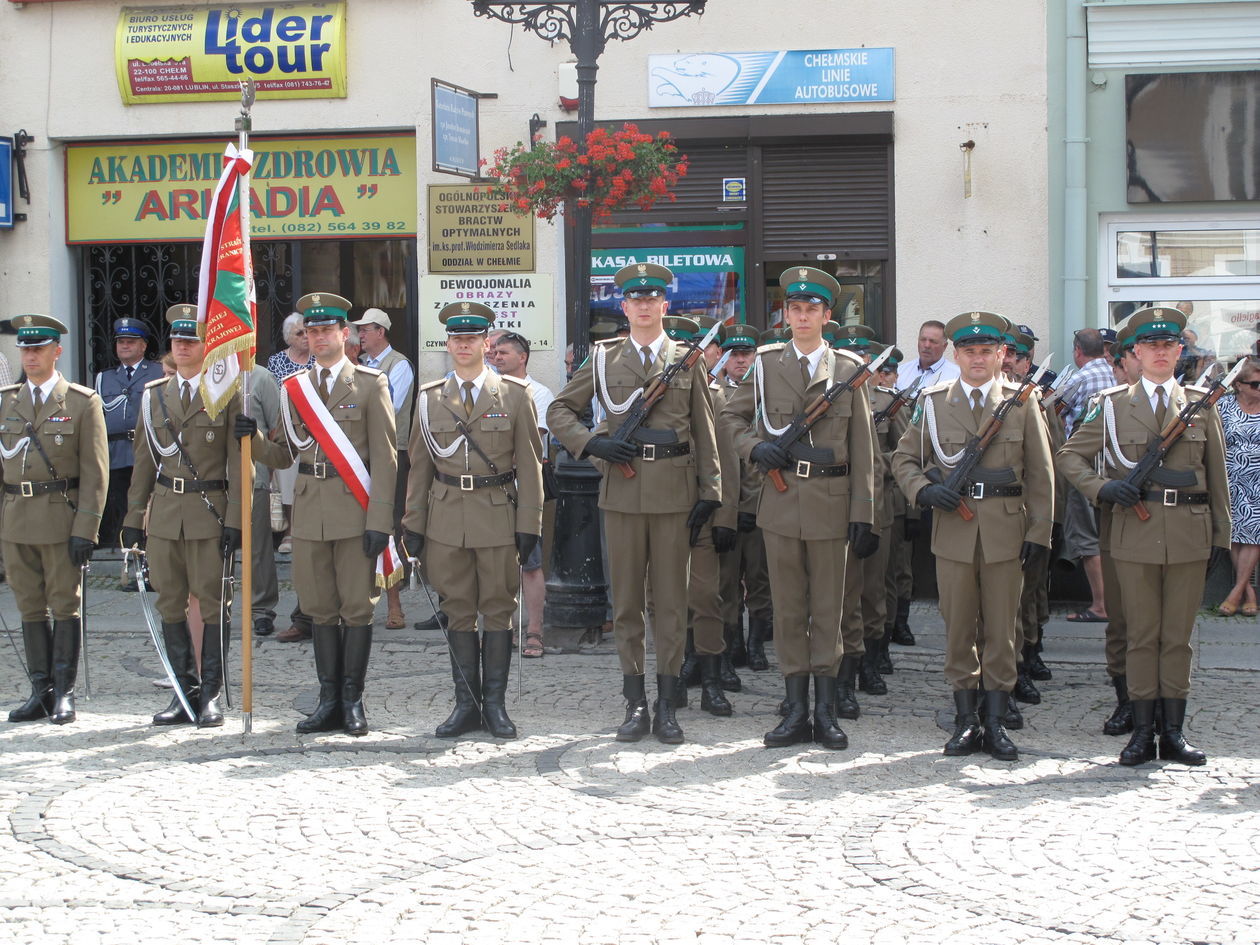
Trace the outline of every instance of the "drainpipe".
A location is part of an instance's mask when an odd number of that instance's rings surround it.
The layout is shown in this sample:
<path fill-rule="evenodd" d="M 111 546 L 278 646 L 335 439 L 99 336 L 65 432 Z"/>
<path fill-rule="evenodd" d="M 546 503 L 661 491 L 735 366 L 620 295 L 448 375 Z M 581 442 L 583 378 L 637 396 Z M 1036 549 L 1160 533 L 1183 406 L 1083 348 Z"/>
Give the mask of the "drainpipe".
<path fill-rule="evenodd" d="M 1087 200 L 1087 19 L 1083 0 L 1065 0 L 1065 22 L 1066 34 L 1064 91 L 1065 95 L 1065 165 L 1063 209 L 1063 309 L 1060 330 L 1064 350 L 1070 350 L 1071 333 L 1077 329 L 1107 323 L 1105 316 L 1088 317 L 1087 296 L 1088 221 Z"/>

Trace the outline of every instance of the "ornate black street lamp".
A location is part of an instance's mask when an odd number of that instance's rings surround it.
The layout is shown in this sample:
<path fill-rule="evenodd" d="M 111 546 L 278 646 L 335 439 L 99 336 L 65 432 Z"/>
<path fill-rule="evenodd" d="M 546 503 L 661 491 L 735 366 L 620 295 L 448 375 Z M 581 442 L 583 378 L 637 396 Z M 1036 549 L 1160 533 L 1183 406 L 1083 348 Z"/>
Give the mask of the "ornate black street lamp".
<path fill-rule="evenodd" d="M 675 0 L 669 3 L 646 0 L 558 0 L 551 2 L 516 2 L 512 0 L 472 0 L 474 14 L 521 26 L 548 42 L 567 41 L 577 61 L 578 101 L 578 139 L 581 144 L 594 128 L 594 94 L 599 58 L 609 40 L 629 41 L 653 26 L 703 12 L 707 0 Z M 597 626 L 604 621 L 605 591 L 596 508 L 600 476 L 591 464 L 560 450 L 555 462 L 557 500 L 552 572 L 547 584 L 546 624 L 559 627 L 584 628 Z M 574 282 L 570 289 L 573 365 L 581 365 L 586 356 L 589 340 L 592 207 L 572 206 L 573 222 Z"/>

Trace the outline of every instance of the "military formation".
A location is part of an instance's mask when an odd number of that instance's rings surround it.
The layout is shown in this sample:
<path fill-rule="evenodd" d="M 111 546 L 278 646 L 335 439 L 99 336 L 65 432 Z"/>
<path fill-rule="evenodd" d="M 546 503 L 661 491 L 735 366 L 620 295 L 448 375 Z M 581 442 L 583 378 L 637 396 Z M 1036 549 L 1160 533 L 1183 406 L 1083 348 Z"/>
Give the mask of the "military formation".
<path fill-rule="evenodd" d="M 1118 760 L 1132 766 L 1158 757 L 1195 766 L 1207 760 L 1185 737 L 1193 623 L 1208 563 L 1230 542 L 1222 428 L 1212 406 L 1223 388 L 1182 386 L 1173 378 L 1184 315 L 1159 306 L 1132 313 L 1114 345 L 1130 381 L 1102 391 L 1065 438 L 1053 373 L 1036 365 L 1033 331 L 991 311 L 963 312 L 941 327 L 959 372 L 948 380 L 922 366 L 909 384 L 902 354 L 867 327 L 834 321 L 843 290 L 829 273 L 797 266 L 782 273 L 783 323 L 765 332 L 669 312 L 673 272 L 646 262 L 617 272 L 626 329 L 599 343 L 540 418 L 526 382 L 488 369 L 485 359 L 494 310 L 470 301 L 441 308 L 451 373 L 418 386 L 404 446 L 385 375 L 346 356 L 350 300 L 316 292 L 298 302 L 316 364 L 283 382 L 278 432 L 267 438 L 235 398 L 212 418 L 202 400 L 203 334 L 192 305 L 167 312 L 175 374 L 139 384 L 129 367 L 95 390 L 67 383 L 55 368 L 65 325 L 41 314 L 15 318 L 26 381 L 0 390 L 5 506 L 0 538 L 21 617 L 31 695 L 9 720 L 71 722 L 82 638 L 81 575 L 102 532 L 112 468 L 129 468 L 120 545 L 144 560 L 157 593 L 155 639 L 175 692 L 153 724 L 218 727 L 231 627 L 224 591 L 241 535 L 240 441 L 249 438 L 256 459 L 273 469 L 294 466 L 293 582 L 311 622 L 318 702 L 296 731 L 367 733 L 365 702 L 375 604 L 416 564 L 442 600 L 454 706 L 435 734 L 446 739 L 481 730 L 503 740 L 518 735 L 505 703 L 522 572 L 543 531 L 542 428 L 603 474 L 599 494 L 624 708 L 615 739 L 684 742 L 678 711 L 697 685 L 703 713 L 731 716 L 741 667 L 767 671 L 766 643 L 772 638 L 785 693 L 765 746 L 849 747 L 841 722 L 860 717 L 859 693 L 887 693 L 891 642 L 914 645 L 908 622 L 913 539 L 930 526 L 955 723 L 943 754 L 1019 758 L 1010 732 L 1023 726 L 1018 704 L 1041 701 L 1034 680 L 1050 678 L 1040 654 L 1053 530 L 1069 484 L 1101 509 L 1103 567 L 1115 577 L 1106 659 L 1118 696 L 1106 732 L 1132 735 Z M 199 656 L 189 626 L 189 599 L 198 601 L 204 626 Z M 115 467 L 114 442 L 132 451 Z"/>

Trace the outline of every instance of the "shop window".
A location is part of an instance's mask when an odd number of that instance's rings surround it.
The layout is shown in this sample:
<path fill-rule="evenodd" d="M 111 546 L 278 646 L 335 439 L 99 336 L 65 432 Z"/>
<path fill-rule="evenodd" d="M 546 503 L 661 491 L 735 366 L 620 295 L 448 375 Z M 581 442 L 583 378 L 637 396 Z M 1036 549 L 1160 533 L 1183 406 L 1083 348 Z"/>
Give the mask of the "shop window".
<path fill-rule="evenodd" d="M 691 247 L 598 249 L 592 253 L 591 296 L 591 319 L 593 324 L 602 317 L 615 319 L 621 312 L 622 294 L 613 281 L 614 274 L 625 265 L 648 262 L 667 266 L 673 272 L 675 281 L 669 292 L 670 313 L 688 316 L 709 316 L 731 325 L 744 321 L 744 248 L 729 246 L 695 246 Z"/>

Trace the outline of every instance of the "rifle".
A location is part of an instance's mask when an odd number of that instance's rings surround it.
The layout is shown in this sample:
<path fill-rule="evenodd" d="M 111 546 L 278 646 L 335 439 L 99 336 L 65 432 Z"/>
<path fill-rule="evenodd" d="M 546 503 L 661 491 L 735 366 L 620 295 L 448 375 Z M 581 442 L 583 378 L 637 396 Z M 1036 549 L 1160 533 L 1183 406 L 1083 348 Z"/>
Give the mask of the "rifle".
<path fill-rule="evenodd" d="M 881 364 L 891 355 L 893 348 L 890 346 L 871 363 L 859 366 L 850 376 L 830 386 L 793 419 L 785 431 L 774 440 L 774 444 L 786 451 L 794 445 L 825 415 L 832 404 L 843 392 L 860 388 L 878 369 Z M 780 469 L 769 470 L 768 476 L 778 492 L 783 493 L 788 489 Z"/>
<path fill-rule="evenodd" d="M 1078 370 L 1073 364 L 1059 374 L 1052 386 L 1050 393 L 1043 398 L 1043 407 L 1048 410 L 1053 406 L 1057 416 L 1061 416 L 1067 405 L 1063 398 L 1068 389 L 1068 381 L 1074 377 Z M 1077 386 L 1073 383 L 1073 387 Z"/>
<path fill-rule="evenodd" d="M 1026 402 L 1050 363 L 1050 357 L 1035 372 L 1031 372 L 1023 379 L 1018 390 L 999 404 L 992 415 L 984 422 L 979 431 L 970 438 L 964 448 L 964 454 L 943 484 L 961 496 L 968 491 L 971 476 L 988 446 L 1000 430 L 1007 415 L 1016 406 Z M 971 521 L 975 514 L 964 501 L 960 501 L 957 511 L 964 521 Z"/>
<path fill-rule="evenodd" d="M 704 349 L 720 331 L 721 323 L 717 322 L 701 340 L 694 338 L 685 343 L 686 356 L 666 366 L 662 372 L 648 384 L 643 394 L 628 411 L 627 415 L 615 432 L 610 435 L 612 439 L 623 442 L 634 442 L 633 437 L 646 420 L 652 408 L 665 394 L 673 378 L 681 372 L 689 370 L 701 357 Z M 630 479 L 637 475 L 630 463 L 619 463 L 619 467 L 624 477 Z"/>
<path fill-rule="evenodd" d="M 901 409 L 908 403 L 913 401 L 918 396 L 918 390 L 922 383 L 923 375 L 901 390 L 895 392 L 895 396 L 892 402 L 882 410 L 877 412 L 873 416 L 873 423 L 876 424 L 894 418 Z"/>
<path fill-rule="evenodd" d="M 1143 490 L 1155 469 L 1160 466 L 1170 450 L 1189 427 L 1190 423 L 1197 414 L 1216 404 L 1229 388 L 1249 359 L 1243 357 L 1225 377 L 1215 379 L 1204 396 L 1187 404 L 1170 423 L 1166 425 L 1159 437 L 1152 440 L 1143 455 L 1125 477 L 1125 481 L 1139 489 Z M 1134 508 L 1140 521 L 1149 521 L 1151 514 L 1140 498 Z"/>

